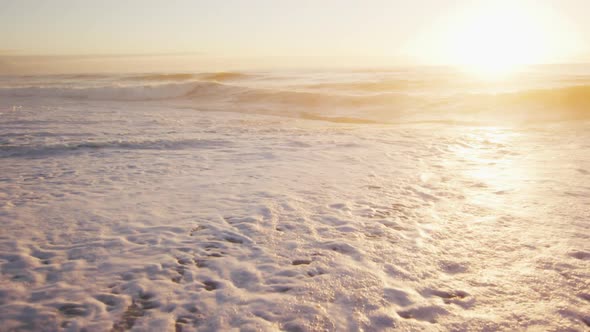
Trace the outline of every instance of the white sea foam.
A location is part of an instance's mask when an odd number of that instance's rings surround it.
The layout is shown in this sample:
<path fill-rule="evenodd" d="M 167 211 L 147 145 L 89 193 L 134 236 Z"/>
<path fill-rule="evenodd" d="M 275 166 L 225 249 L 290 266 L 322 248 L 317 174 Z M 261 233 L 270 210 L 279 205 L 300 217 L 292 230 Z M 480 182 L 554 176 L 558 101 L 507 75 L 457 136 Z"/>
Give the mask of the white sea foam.
<path fill-rule="evenodd" d="M 297 74 L 290 80 L 266 73 L 253 76 L 232 76 L 201 82 L 166 82 L 147 89 L 144 82 L 126 87 L 97 87 L 85 81 L 54 90 L 4 86 L 0 106 L 0 330 L 176 331 L 251 330 L 323 331 L 440 330 L 586 330 L 590 324 L 590 239 L 587 231 L 590 218 L 590 139 L 587 121 L 514 123 L 509 126 L 454 125 L 429 117 L 429 123 L 387 123 L 358 111 L 366 105 L 350 106 L 337 95 L 370 96 L 376 91 L 334 91 L 332 86 L 316 87 L 327 75 Z M 238 96 L 270 89 L 306 94 L 329 90 L 330 102 L 299 104 L 296 98 L 257 102 Z M 161 80 L 193 80 L 183 76 Z M 450 113 L 460 107 L 447 105 Z"/>

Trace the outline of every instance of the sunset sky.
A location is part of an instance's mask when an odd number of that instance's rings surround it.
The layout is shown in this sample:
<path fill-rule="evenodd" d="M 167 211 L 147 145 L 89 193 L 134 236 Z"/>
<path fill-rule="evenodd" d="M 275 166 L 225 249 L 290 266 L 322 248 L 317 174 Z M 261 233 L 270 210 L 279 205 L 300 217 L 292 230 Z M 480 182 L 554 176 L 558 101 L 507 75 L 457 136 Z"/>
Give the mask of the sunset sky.
<path fill-rule="evenodd" d="M 368 58 L 383 58 L 385 63 L 465 64 L 490 67 L 521 63 L 584 61 L 590 59 L 590 21 L 586 18 L 590 10 L 590 0 L 500 1 L 430 0 L 405 1 L 387 0 L 357 1 L 348 0 L 298 1 L 254 0 L 201 1 L 180 0 L 164 1 L 159 0 L 97 1 L 62 0 L 49 1 L 17 0 L 0 0 L 0 55 L 13 60 L 16 56 L 77 55 L 167 55 L 199 57 L 212 63 L 218 59 L 239 59 L 272 57 L 338 59 L 337 63 Z"/>

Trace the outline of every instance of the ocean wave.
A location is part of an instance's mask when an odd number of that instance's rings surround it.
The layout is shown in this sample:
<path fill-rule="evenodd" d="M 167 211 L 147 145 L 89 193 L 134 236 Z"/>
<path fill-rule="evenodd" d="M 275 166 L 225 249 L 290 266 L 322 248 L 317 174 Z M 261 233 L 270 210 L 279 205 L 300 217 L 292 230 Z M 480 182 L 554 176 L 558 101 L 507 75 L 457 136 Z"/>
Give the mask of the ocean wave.
<path fill-rule="evenodd" d="M 384 106 L 403 105 L 404 103 L 417 102 L 416 98 L 407 94 L 399 93 L 386 93 L 363 95 L 340 93 L 334 93 L 302 91 L 297 91 L 273 89 L 249 89 L 235 96 L 234 100 L 238 102 L 257 103 L 263 103 L 277 105 L 284 105 L 306 107 L 337 107 L 360 108 L 375 106 Z"/>
<path fill-rule="evenodd" d="M 465 108 L 475 111 L 486 111 L 492 115 L 499 116 L 506 118 L 516 118 L 520 117 L 527 121 L 544 121 L 581 119 L 590 117 L 590 85 L 575 85 L 549 89 L 535 89 L 513 92 L 508 92 L 493 94 L 477 94 L 458 96 L 454 97 L 452 101 L 455 104 L 460 104 Z"/>
<path fill-rule="evenodd" d="M 184 81 L 194 79 L 197 77 L 195 74 L 189 73 L 175 73 L 173 74 L 150 74 L 131 76 L 125 77 L 124 80 L 143 81 Z"/>
<path fill-rule="evenodd" d="M 381 122 L 375 120 L 367 119 L 356 117 L 330 116 L 324 116 L 307 112 L 301 112 L 298 116 L 304 119 L 311 120 L 322 121 L 335 123 L 352 124 L 377 124 Z"/>
<path fill-rule="evenodd" d="M 590 104 L 590 85 L 577 85 L 551 89 L 539 89 L 510 93 L 506 93 L 498 96 L 499 100 L 516 103 L 529 103 L 550 106 L 564 106 L 570 108 L 587 108 Z"/>
<path fill-rule="evenodd" d="M 144 74 L 124 77 L 123 80 L 140 81 L 169 82 L 194 80 L 205 81 L 220 82 L 243 79 L 250 78 L 255 75 L 238 72 L 213 72 L 211 73 L 175 73 L 153 74 Z"/>
<path fill-rule="evenodd" d="M 51 97 L 81 99 L 123 101 L 140 101 L 182 99 L 213 99 L 217 98 L 242 103 L 268 103 L 285 105 L 310 107 L 317 106 L 348 106 L 355 107 L 384 104 L 389 104 L 413 98 L 408 95 L 397 93 L 385 93 L 368 95 L 342 94 L 329 93 L 319 91 L 315 92 L 265 88 L 253 88 L 210 81 L 197 81 L 195 82 L 162 84 L 156 85 L 124 86 L 106 86 L 86 88 L 54 87 L 34 87 L 0 88 L 0 96 L 27 97 Z"/>
<path fill-rule="evenodd" d="M 367 81 L 357 82 L 337 82 L 317 83 L 305 85 L 305 88 L 312 89 L 319 89 L 337 91 L 370 92 L 394 92 L 412 90 L 440 86 L 443 82 L 428 80 L 415 80 L 397 79 L 395 80 Z"/>
<path fill-rule="evenodd" d="M 224 140 L 190 139 L 171 140 L 163 139 L 158 140 L 124 140 L 102 141 L 88 141 L 48 144 L 24 145 L 0 145 L 0 158 L 13 157 L 41 157 L 49 155 L 56 155 L 75 151 L 94 150 L 115 150 L 119 149 L 126 150 L 172 150 L 195 149 L 207 149 L 231 146 L 231 142 Z"/>
<path fill-rule="evenodd" d="M 0 97 L 45 97 L 117 101 L 150 101 L 179 100 L 194 106 L 200 102 L 212 102 L 225 107 L 230 104 L 241 110 L 247 108 L 254 109 L 277 109 L 283 112 L 296 111 L 346 109 L 396 113 L 410 111 L 419 113 L 426 112 L 451 112 L 462 109 L 466 110 L 500 112 L 508 111 L 533 112 L 530 110 L 549 109 L 555 112 L 577 116 L 590 114 L 590 85 L 577 85 L 546 89 L 535 89 L 497 93 L 467 93 L 444 95 L 434 93 L 414 93 L 399 89 L 393 92 L 395 85 L 383 85 L 368 83 L 344 83 L 331 86 L 331 91 L 318 88 L 312 89 L 305 85 L 277 88 L 262 87 L 226 82 L 197 80 L 197 81 L 127 86 L 114 85 L 82 88 L 74 87 L 42 87 L 38 86 L 26 87 L 0 88 Z M 238 73 L 223 73 L 231 76 Z"/>
<path fill-rule="evenodd" d="M 36 86 L 12 88 L 0 88 L 0 96 L 13 97 L 50 97 L 79 99 L 125 101 L 137 101 L 156 100 L 180 98 L 201 93 L 220 91 L 227 87 L 215 82 L 190 82 L 188 83 L 174 83 L 154 85 L 124 86 L 105 86 L 84 88 L 70 87 L 42 87 Z"/>
<path fill-rule="evenodd" d="M 216 81 L 220 82 L 234 80 L 250 78 L 252 78 L 256 75 L 237 72 L 218 72 L 214 73 L 203 73 L 198 75 L 199 79 L 203 80 Z"/>

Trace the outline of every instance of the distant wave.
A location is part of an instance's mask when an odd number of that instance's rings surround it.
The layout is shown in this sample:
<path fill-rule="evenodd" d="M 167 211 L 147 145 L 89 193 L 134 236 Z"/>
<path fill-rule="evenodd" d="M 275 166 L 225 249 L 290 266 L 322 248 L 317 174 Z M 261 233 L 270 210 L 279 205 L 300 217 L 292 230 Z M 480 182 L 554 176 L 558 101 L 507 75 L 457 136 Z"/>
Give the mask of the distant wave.
<path fill-rule="evenodd" d="M 541 89 L 531 90 L 513 93 L 507 93 L 500 96 L 500 99 L 510 102 L 523 103 L 530 103 L 551 106 L 562 106 L 570 108 L 587 108 L 590 104 L 590 85 L 578 85 L 552 89 Z"/>
<path fill-rule="evenodd" d="M 186 81 L 193 80 L 206 81 L 221 82 L 242 79 L 251 77 L 254 75 L 237 72 L 214 72 L 212 73 L 179 73 L 157 74 L 149 74 L 130 76 L 124 78 L 124 80 L 145 81 L 163 82 Z"/>
<path fill-rule="evenodd" d="M 108 81 L 125 83 L 134 82 L 146 82 L 181 83 L 189 81 L 206 81 L 221 82 L 245 79 L 259 77 L 260 75 L 252 73 L 224 71 L 222 72 L 210 72 L 158 73 L 117 74 L 66 74 L 44 75 L 35 75 L 13 76 L 15 80 L 21 79 L 30 80 L 30 79 L 37 80 L 41 79 L 46 85 L 51 84 L 56 85 L 61 84 L 61 80 L 79 80 L 81 83 L 95 81 Z"/>
<path fill-rule="evenodd" d="M 158 150 L 162 149 L 169 150 L 194 149 L 206 149 L 223 147 L 231 145 L 231 142 L 223 140 L 190 139 L 178 140 L 168 140 L 162 139 L 160 140 L 139 140 L 135 141 L 131 140 L 118 140 L 102 142 L 87 141 L 58 144 L 18 145 L 0 145 L 0 158 L 13 157 L 32 157 L 61 154 L 76 151 L 108 149 L 139 150 Z"/>
<path fill-rule="evenodd" d="M 337 123 L 361 124 L 374 124 L 381 123 L 378 121 L 354 117 L 343 117 L 333 116 L 331 117 L 327 116 L 323 116 L 316 114 L 305 112 L 303 112 L 298 115 L 303 119 L 323 121 Z"/>
<path fill-rule="evenodd" d="M 566 120 L 571 119 L 586 118 L 590 116 L 590 85 L 576 85 L 550 89 L 537 89 L 515 92 L 511 92 L 495 94 L 478 94 L 467 96 L 455 97 L 455 103 L 462 102 L 472 106 L 474 110 L 480 107 L 485 107 L 488 111 L 492 111 L 499 115 L 506 117 L 521 115 L 526 115 L 527 121 L 541 121 L 561 119 Z"/>
<path fill-rule="evenodd" d="M 62 76 L 61 77 L 69 79 L 85 79 L 83 80 L 92 79 L 107 79 L 111 77 L 110 75 L 104 74 L 75 74 L 73 75 L 57 75 L 58 77 Z"/>
<path fill-rule="evenodd" d="M 223 89 L 220 83 L 210 82 L 191 82 L 187 83 L 174 83 L 154 85 L 126 86 L 106 86 L 86 88 L 55 87 L 33 87 L 11 88 L 0 88 L 0 96 L 35 97 L 47 97 L 70 98 L 79 99 L 125 101 L 137 101 L 158 100 L 180 98 L 200 92 L 215 92 Z"/>
<path fill-rule="evenodd" d="M 388 93 L 369 95 L 335 94 L 318 91 L 316 92 L 261 88 L 251 88 L 210 81 L 185 82 L 154 85 L 128 86 L 109 86 L 86 88 L 42 87 L 0 88 L 0 96 L 37 97 L 52 97 L 95 100 L 134 101 L 207 98 L 211 99 L 220 98 L 237 102 L 248 103 L 269 103 L 311 107 L 316 106 L 349 106 L 354 107 L 387 104 L 405 99 L 412 99 L 407 95 L 396 93 Z"/>
<path fill-rule="evenodd" d="M 306 85 L 303 87 L 311 89 L 324 89 L 336 91 L 342 90 L 343 91 L 372 92 L 392 92 L 436 86 L 441 84 L 443 82 L 436 82 L 424 80 L 412 80 L 399 79 L 395 80 L 372 81 L 366 82 L 338 82 L 318 83 Z"/>
<path fill-rule="evenodd" d="M 184 81 L 194 79 L 197 77 L 195 74 L 187 73 L 178 73 L 174 74 L 152 74 L 140 75 L 125 77 L 124 79 L 128 80 L 147 81 Z"/>
<path fill-rule="evenodd" d="M 325 106 L 354 108 L 357 107 L 386 106 L 401 105 L 419 101 L 418 99 L 410 95 L 399 93 L 387 93 L 364 95 L 324 92 L 296 91 L 272 89 L 249 89 L 237 95 L 234 100 L 238 102 L 274 104 L 316 108 Z"/>
<path fill-rule="evenodd" d="M 218 72 L 216 73 L 207 73 L 199 74 L 199 78 L 202 80 L 218 81 L 220 82 L 233 80 L 251 78 L 255 76 L 252 74 L 247 74 L 239 72 Z"/>
<path fill-rule="evenodd" d="M 207 76 L 208 80 L 128 86 L 111 85 L 99 87 L 78 88 L 68 87 L 24 87 L 0 88 L 0 97 L 44 97 L 92 100 L 127 101 L 149 101 L 180 100 L 192 105 L 204 101 L 215 103 L 225 108 L 229 105 L 238 112 L 249 108 L 251 112 L 267 111 L 273 108 L 277 113 L 310 112 L 317 114 L 342 109 L 357 111 L 352 118 L 372 119 L 379 112 L 386 116 L 408 111 L 415 114 L 442 112 L 451 113 L 459 111 L 499 113 L 523 112 L 532 114 L 540 110 L 547 114 L 556 113 L 570 117 L 583 117 L 590 116 L 590 85 L 581 85 L 567 86 L 550 89 L 538 89 L 499 93 L 467 93 L 443 96 L 432 93 L 412 93 L 398 87 L 396 83 L 361 83 L 357 82 L 323 85 L 330 86 L 329 90 L 322 89 L 320 84 L 313 88 L 308 85 L 302 85 L 289 88 L 264 88 L 248 86 L 243 82 L 239 84 L 230 82 L 228 78 L 243 75 L 239 73 L 215 73 Z M 220 80 L 227 76 L 228 83 L 214 80 L 216 74 Z M 400 82 L 400 87 L 407 83 Z"/>

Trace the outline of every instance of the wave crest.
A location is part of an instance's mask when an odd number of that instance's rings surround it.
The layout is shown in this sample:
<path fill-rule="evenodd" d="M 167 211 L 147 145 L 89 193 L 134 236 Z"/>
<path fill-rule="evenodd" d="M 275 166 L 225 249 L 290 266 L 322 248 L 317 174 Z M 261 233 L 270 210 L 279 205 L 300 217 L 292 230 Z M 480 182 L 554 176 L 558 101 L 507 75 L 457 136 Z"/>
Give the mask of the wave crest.
<path fill-rule="evenodd" d="M 195 74 L 187 73 L 177 73 L 175 74 L 151 74 L 134 76 L 126 77 L 127 80 L 150 81 L 184 81 L 193 79 L 197 76 Z"/>
<path fill-rule="evenodd" d="M 162 81 L 166 82 L 194 80 L 209 81 L 214 81 L 221 82 L 249 78 L 255 75 L 238 72 L 213 72 L 211 73 L 179 73 L 157 74 L 149 74 L 129 76 L 124 78 L 124 80 L 141 81 Z"/>
<path fill-rule="evenodd" d="M 181 98 L 201 93 L 214 92 L 217 90 L 224 90 L 222 84 L 214 82 L 191 82 L 189 83 L 175 83 L 155 85 L 127 86 L 106 86 L 86 88 L 54 87 L 34 87 L 12 88 L 0 88 L 0 96 L 13 97 L 50 97 L 79 99 L 100 100 L 123 101 L 138 101 L 161 100 Z"/>
<path fill-rule="evenodd" d="M 512 92 L 445 95 L 434 93 L 413 93 L 400 88 L 396 91 L 388 91 L 394 87 L 387 84 L 342 83 L 340 87 L 331 84 L 329 90 L 305 85 L 279 88 L 265 88 L 214 80 L 214 78 L 229 80 L 242 73 L 213 73 L 205 80 L 132 86 L 122 86 L 116 85 L 84 88 L 62 87 L 24 87 L 0 88 L 0 97 L 39 97 L 118 101 L 152 101 L 177 100 L 187 106 L 194 106 L 201 102 L 208 102 L 207 106 L 214 110 L 218 106 L 227 110 L 229 104 L 235 111 L 256 112 L 272 110 L 273 114 L 312 112 L 319 114 L 336 111 L 335 115 L 356 118 L 371 119 L 376 115 L 379 119 L 392 118 L 399 114 L 431 115 L 458 114 L 484 112 L 493 115 L 508 116 L 512 113 L 527 114 L 527 118 L 536 117 L 540 119 L 555 115 L 562 118 L 577 118 L 590 116 L 590 85 L 565 86 L 551 89 L 535 89 Z"/>
<path fill-rule="evenodd" d="M 579 85 L 575 86 L 571 86 L 554 89 L 541 89 L 525 91 L 511 94 L 504 94 L 501 98 L 510 102 L 530 103 L 551 106 L 558 106 L 570 108 L 588 108 L 590 105 L 590 85 Z"/>
<path fill-rule="evenodd" d="M 254 75 L 238 72 L 219 72 L 215 73 L 208 73 L 200 74 L 199 77 L 202 80 L 218 81 L 220 82 L 233 80 L 244 79 L 252 77 Z"/>

